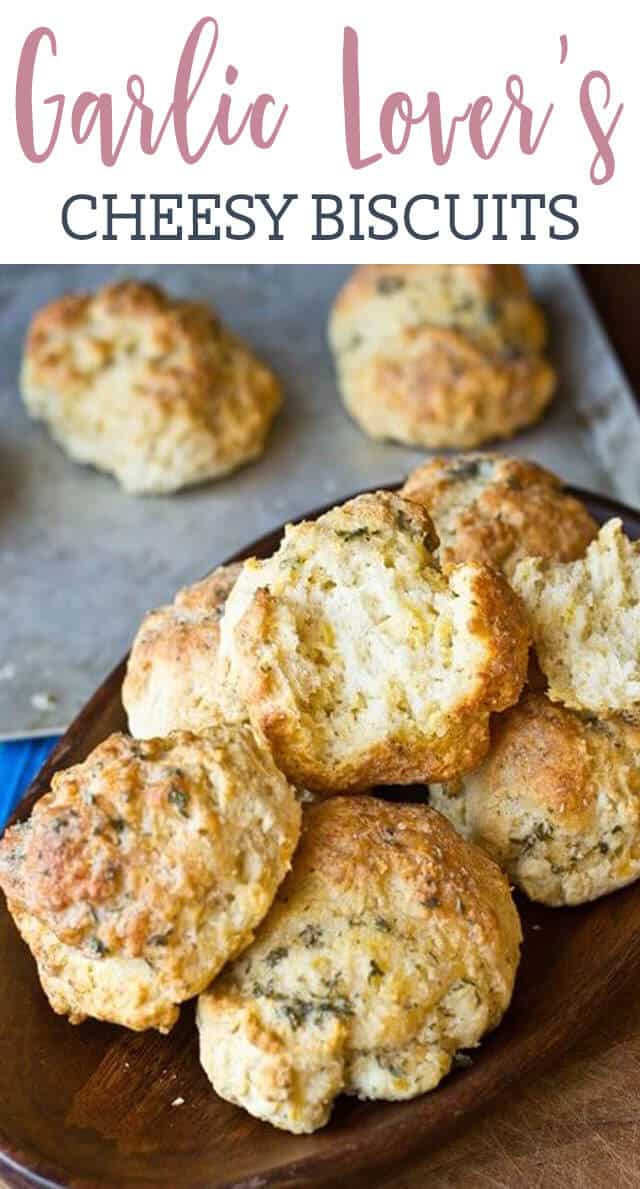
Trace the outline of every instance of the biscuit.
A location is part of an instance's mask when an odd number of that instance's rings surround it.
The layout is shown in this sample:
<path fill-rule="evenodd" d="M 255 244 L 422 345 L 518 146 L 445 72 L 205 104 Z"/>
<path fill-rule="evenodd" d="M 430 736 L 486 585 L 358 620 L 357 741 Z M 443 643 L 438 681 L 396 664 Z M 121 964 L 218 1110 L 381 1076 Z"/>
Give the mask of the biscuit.
<path fill-rule="evenodd" d="M 608 521 L 588 549 L 584 559 L 564 564 L 547 560 L 531 559 L 520 562 L 513 575 L 513 584 L 523 598 L 530 619 L 536 650 L 541 668 L 548 680 L 550 698 L 572 708 L 605 718 L 619 713 L 640 721 L 640 543 L 633 543 L 625 536 L 621 520 Z"/>
<path fill-rule="evenodd" d="M 432 518 L 440 541 L 439 558 L 444 565 L 467 561 L 487 562 L 510 576 L 518 562 L 529 555 L 568 561 L 581 557 L 599 529 L 582 502 L 566 493 L 560 479 L 536 463 L 488 454 L 473 456 L 433 459 L 410 474 L 401 492 L 404 497 L 420 503 Z"/>
<path fill-rule="evenodd" d="M 139 739 L 164 736 L 176 730 L 201 731 L 216 718 L 214 672 L 219 640 L 220 621 L 229 594 L 242 568 L 240 563 L 219 568 L 203 580 L 180 591 L 172 604 L 150 612 L 143 621 L 135 638 L 128 662 L 122 695 L 131 734 Z"/>
<path fill-rule="evenodd" d="M 449 786 L 431 786 L 431 805 L 447 816 L 465 838 L 479 845 L 505 870 L 511 880 L 532 899 L 550 905 L 574 905 L 597 898 L 640 877 L 640 729 L 619 719 L 601 720 L 589 718 L 549 702 L 543 695 L 526 694 L 519 705 L 493 720 L 491 750 L 481 768 Z"/>
<path fill-rule="evenodd" d="M 378 784 L 406 784 L 429 779 L 447 779 L 476 765 L 487 751 L 489 714 L 516 702 L 526 674 L 529 634 L 520 604 L 503 577 L 485 565 L 464 564 L 443 575 L 432 556 L 437 543 L 429 517 L 422 508 L 386 491 L 358 497 L 313 521 L 287 527 L 280 549 L 268 561 L 247 561 L 228 600 L 222 623 L 217 681 L 222 705 L 238 697 L 254 726 L 269 743 L 277 764 L 294 784 L 319 792 L 359 790 Z"/>
<path fill-rule="evenodd" d="M 498 1024 L 510 1001 L 519 957 L 520 923 L 505 877 L 481 851 L 464 843 L 442 817 L 423 806 L 392 806 L 374 798 L 336 797 L 306 809 L 302 839 L 290 873 L 254 943 L 199 999 L 197 1012 L 201 1061 L 218 1095 L 277 1126 L 299 1134 L 313 1131 L 327 1123 L 335 1097 L 342 1092 L 367 1099 L 408 1099 L 434 1088 L 449 1071 L 457 1050 L 477 1045 L 484 1033 Z"/>
<path fill-rule="evenodd" d="M 107 286 L 93 295 L 69 295 L 50 304 L 36 315 L 28 333 L 21 382 L 23 399 L 31 416 L 44 421 L 55 439 L 73 459 L 112 473 L 130 493 L 166 493 L 224 475 L 261 454 L 271 422 L 281 403 L 280 383 L 239 338 L 223 326 L 214 311 L 204 304 L 171 298 L 155 286 L 128 281 Z"/>
<path fill-rule="evenodd" d="M 553 369 L 544 357 L 545 327 L 543 315 L 530 296 L 524 272 L 514 265 L 422 265 L 376 265 L 357 268 L 334 303 L 329 330 L 342 396 L 348 410 L 364 431 L 376 439 L 389 439 L 416 446 L 466 448 L 511 436 L 518 430 L 537 421 L 552 398 L 556 383 Z"/>
<path fill-rule="evenodd" d="M 180 1003 L 203 989 L 227 961 L 249 944 L 287 871 L 300 832 L 300 811 L 295 794 L 248 728 L 217 723 L 204 734 L 176 733 L 165 740 L 137 741 L 115 734 L 99 745 L 85 762 L 54 775 L 50 792 L 38 801 L 28 821 L 10 828 L 0 844 L 0 879 L 10 911 L 37 962 L 41 982 L 54 1010 L 78 1024 L 88 1015 L 139 1030 L 153 1027 L 166 1033 L 177 1019 Z"/>

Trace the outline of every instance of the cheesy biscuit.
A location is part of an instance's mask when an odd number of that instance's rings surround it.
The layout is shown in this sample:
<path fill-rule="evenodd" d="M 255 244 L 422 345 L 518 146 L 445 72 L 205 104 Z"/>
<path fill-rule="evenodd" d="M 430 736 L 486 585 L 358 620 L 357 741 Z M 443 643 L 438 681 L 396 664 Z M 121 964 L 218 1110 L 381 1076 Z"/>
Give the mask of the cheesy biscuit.
<path fill-rule="evenodd" d="M 544 357 L 545 331 L 544 317 L 531 297 L 524 273 L 515 265 L 384 265 L 357 267 L 334 303 L 329 330 L 341 393 L 348 411 L 371 437 L 431 448 L 468 448 L 511 435 L 538 420 L 552 398 L 556 384 L 555 372 Z"/>
<path fill-rule="evenodd" d="M 640 877 L 640 729 L 619 719 L 597 720 L 553 704 L 544 695 L 526 694 L 519 705 L 493 720 L 491 751 L 480 768 L 455 783 L 431 787 L 431 804 L 447 816 L 464 837 L 481 846 L 531 899 L 551 905 L 573 905 L 592 900 Z"/>
<path fill-rule="evenodd" d="M 77 1024 L 88 1015 L 139 1030 L 152 1027 L 166 1033 L 177 1019 L 180 1003 L 202 990 L 222 966 L 252 940 L 253 932 L 267 912 L 299 838 L 300 811 L 293 791 L 248 727 L 230 727 L 220 721 L 203 734 L 177 733 L 164 740 L 137 741 L 115 734 L 96 747 L 85 762 L 54 775 L 50 792 L 37 802 L 28 821 L 10 828 L 0 843 L 0 881 L 13 917 L 36 960 L 41 982 L 54 1010 Z"/>
<path fill-rule="evenodd" d="M 238 564 L 220 567 L 205 579 L 179 591 L 172 604 L 152 611 L 146 615 L 136 635 L 128 662 L 122 695 L 131 734 L 140 739 L 166 735 L 175 730 L 200 731 L 216 718 L 216 707 L 214 672 L 219 640 L 220 622 L 228 596 L 242 568 Z"/>
<path fill-rule="evenodd" d="M 53 302 L 35 315 L 28 334 L 21 379 L 22 397 L 31 416 L 45 422 L 53 436 L 72 458 L 110 473 L 131 493 L 170 493 L 205 480 L 222 476 L 261 454 L 273 418 L 281 403 L 280 383 L 239 338 L 223 326 L 215 312 L 203 303 L 170 298 L 157 286 L 131 281 L 108 285 L 93 295 L 68 295 Z"/>
<path fill-rule="evenodd" d="M 408 1099 L 434 1088 L 448 1072 L 458 1049 L 477 1045 L 484 1033 L 498 1024 L 510 1000 L 519 957 L 520 923 L 504 875 L 482 852 L 461 840 L 443 817 L 423 806 L 391 805 L 370 797 L 336 797 L 306 808 L 302 840 L 291 870 L 254 942 L 199 999 L 197 1014 L 201 1061 L 217 1093 L 276 1126 L 298 1133 L 311 1132 L 327 1123 L 335 1097 L 342 1092 L 370 1099 Z"/>
<path fill-rule="evenodd" d="M 358 790 L 377 784 L 406 784 L 429 779 L 447 779 L 476 765 L 487 751 L 489 715 L 517 701 L 526 674 L 529 634 L 519 602 L 502 576 L 482 564 L 459 565 L 444 576 L 432 555 L 437 543 L 430 519 L 422 508 L 385 491 L 358 497 L 312 521 L 288 527 L 278 551 L 268 561 L 247 561 L 228 600 L 221 625 L 218 688 L 228 714 L 236 697 L 271 748 L 277 763 L 294 784 L 319 792 Z"/>

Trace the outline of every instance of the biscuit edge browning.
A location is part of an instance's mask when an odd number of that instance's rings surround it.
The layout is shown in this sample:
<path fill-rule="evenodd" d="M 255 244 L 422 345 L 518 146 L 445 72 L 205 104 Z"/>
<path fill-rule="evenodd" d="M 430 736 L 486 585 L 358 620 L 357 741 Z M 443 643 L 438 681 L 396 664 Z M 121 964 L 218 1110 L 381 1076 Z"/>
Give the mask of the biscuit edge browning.
<path fill-rule="evenodd" d="M 477 1045 L 484 1033 L 497 1026 L 511 999 L 521 944 L 521 924 L 504 875 L 483 853 L 461 840 L 446 820 L 427 807 L 390 805 L 375 798 L 339 796 L 306 808 L 301 842 L 291 870 L 252 946 L 199 998 L 197 1014 L 201 1060 L 217 1094 L 276 1126 L 304 1135 L 326 1124 L 336 1096 L 342 1092 L 363 1098 L 403 1100 L 433 1089 L 450 1070 L 457 1050 Z"/>

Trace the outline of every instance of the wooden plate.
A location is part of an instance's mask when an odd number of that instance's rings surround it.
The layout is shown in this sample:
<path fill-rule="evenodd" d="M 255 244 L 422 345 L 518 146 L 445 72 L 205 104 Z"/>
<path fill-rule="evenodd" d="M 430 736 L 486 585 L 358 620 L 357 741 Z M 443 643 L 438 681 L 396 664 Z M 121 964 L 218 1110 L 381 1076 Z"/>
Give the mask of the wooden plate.
<path fill-rule="evenodd" d="M 310 1137 L 290 1137 L 216 1098 L 198 1064 L 192 1004 L 183 1009 L 181 1021 L 167 1038 L 154 1033 L 136 1034 L 91 1021 L 75 1028 L 51 1012 L 39 987 L 34 964 L 2 903 L 0 910 L 0 1174 L 12 1185 L 91 1187 L 104 1184 L 187 1189 L 333 1184 L 353 1186 L 372 1179 L 372 1171 L 441 1142 L 472 1115 L 574 1041 L 625 981 L 640 970 L 640 884 L 584 908 L 551 910 L 521 902 L 525 941 L 514 1001 L 501 1027 L 482 1044 L 471 1067 L 453 1073 L 437 1091 L 404 1104 L 364 1103 L 342 1098 L 328 1127 Z M 110 732 L 126 726 L 119 695 L 125 663 L 116 668 L 74 722 L 20 806 L 15 819 L 24 818 L 48 786 L 54 770 L 80 760 Z M 620 514 L 631 537 L 640 538 L 640 515 L 603 498 L 577 491 L 600 521 Z M 279 530 L 239 554 L 267 556 L 279 541 Z"/>

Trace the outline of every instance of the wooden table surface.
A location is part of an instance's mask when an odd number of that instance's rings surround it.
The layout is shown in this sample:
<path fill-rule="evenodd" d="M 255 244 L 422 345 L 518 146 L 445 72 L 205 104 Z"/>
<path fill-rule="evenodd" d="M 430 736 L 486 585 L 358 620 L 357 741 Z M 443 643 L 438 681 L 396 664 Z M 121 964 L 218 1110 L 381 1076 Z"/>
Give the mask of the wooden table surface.
<path fill-rule="evenodd" d="M 634 1189 L 640 1185 L 640 997 L 633 986 L 622 998 L 604 1005 L 599 1026 L 554 1068 L 513 1092 L 509 1100 L 487 1108 L 463 1134 L 402 1173 L 395 1171 L 371 1181 L 382 1189 L 503 1189 Z M 636 392 L 640 393 L 640 336 L 636 327 L 640 295 L 640 266 L 582 266 L 584 277 Z"/>

